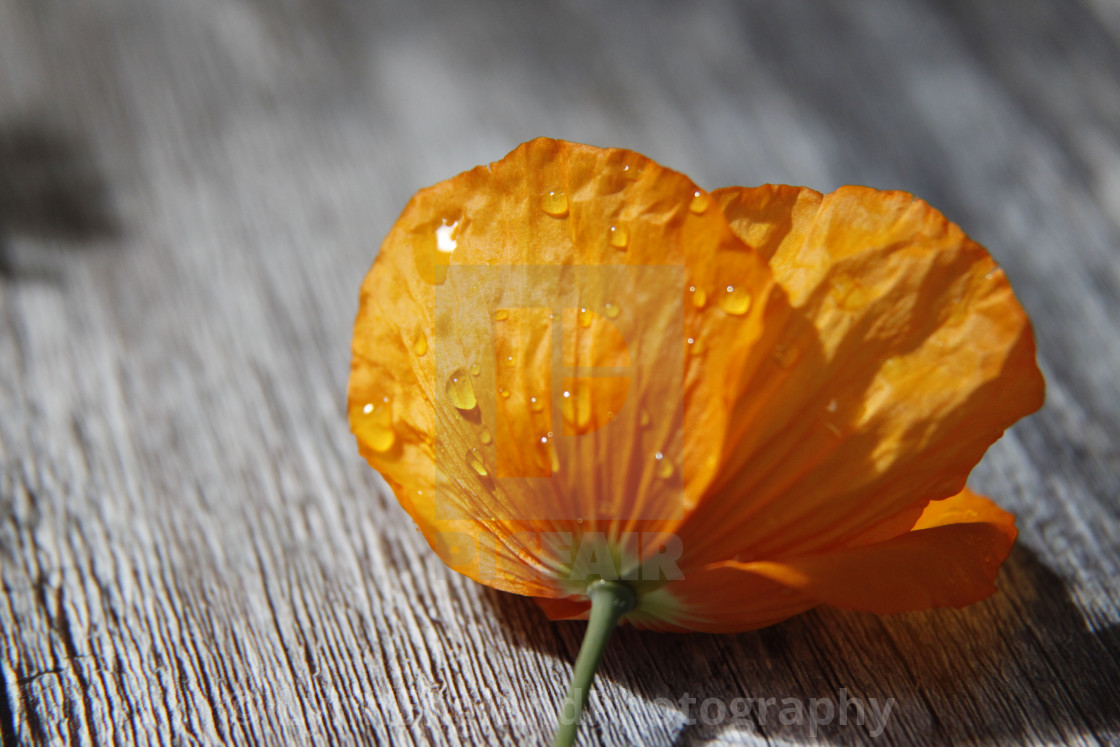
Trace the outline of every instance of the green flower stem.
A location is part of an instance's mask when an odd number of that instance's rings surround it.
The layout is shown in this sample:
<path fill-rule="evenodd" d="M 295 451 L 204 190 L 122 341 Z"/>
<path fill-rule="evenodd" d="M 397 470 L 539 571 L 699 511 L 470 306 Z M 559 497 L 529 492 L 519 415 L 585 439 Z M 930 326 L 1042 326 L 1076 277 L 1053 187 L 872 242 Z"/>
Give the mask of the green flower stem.
<path fill-rule="evenodd" d="M 558 716 L 558 726 L 552 743 L 553 747 L 567 747 L 574 744 L 577 734 L 581 715 L 587 703 L 591 684 L 608 642 L 619 620 L 637 606 L 637 594 L 631 586 L 617 581 L 596 581 L 588 589 L 591 606 L 588 625 L 574 666 L 572 679 L 563 705 Z"/>

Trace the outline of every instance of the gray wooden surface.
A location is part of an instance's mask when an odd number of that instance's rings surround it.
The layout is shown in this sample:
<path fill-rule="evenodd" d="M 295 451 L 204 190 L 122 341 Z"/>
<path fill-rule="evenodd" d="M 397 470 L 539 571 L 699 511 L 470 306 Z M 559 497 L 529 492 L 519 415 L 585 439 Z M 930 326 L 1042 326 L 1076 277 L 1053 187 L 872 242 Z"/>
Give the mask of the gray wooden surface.
<path fill-rule="evenodd" d="M 828 190 L 845 183 L 904 189 L 926 198 L 986 245 L 1002 264 L 1035 322 L 1049 403 L 990 451 L 971 483 L 1017 513 L 1022 537 L 1000 578 L 1003 594 L 966 610 L 884 617 L 819 610 L 765 631 L 733 636 L 666 636 L 622 630 L 606 655 L 585 744 L 874 742 L 869 724 L 782 724 L 778 718 L 702 719 L 687 697 L 730 705 L 740 698 L 895 698 L 881 744 L 1116 743 L 1120 740 L 1120 88 L 1120 4 L 1114 0 L 854 0 L 850 2 L 517 2 L 373 3 L 354 0 L 0 0 L 0 743 L 537 743 L 547 735 L 581 637 L 582 623 L 550 624 L 528 600 L 493 592 L 446 571 L 356 452 L 343 411 L 357 287 L 391 223 L 413 191 L 544 135 L 638 150 L 710 187 L 783 181 Z"/>

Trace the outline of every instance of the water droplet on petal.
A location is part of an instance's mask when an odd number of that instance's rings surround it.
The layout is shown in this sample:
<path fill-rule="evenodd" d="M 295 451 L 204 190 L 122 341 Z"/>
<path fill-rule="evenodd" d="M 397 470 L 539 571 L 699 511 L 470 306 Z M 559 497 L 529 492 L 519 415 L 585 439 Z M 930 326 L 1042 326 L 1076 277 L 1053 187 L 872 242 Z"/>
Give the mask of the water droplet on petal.
<path fill-rule="evenodd" d="M 476 377 L 480 375 L 481 370 L 478 364 L 472 364 L 469 370 L 469 372 L 471 375 Z"/>
<path fill-rule="evenodd" d="M 509 356 L 507 356 L 506 361 L 506 365 L 510 367 L 514 366 L 516 364 L 512 355 Z"/>
<path fill-rule="evenodd" d="M 570 398 L 572 392 L 568 391 L 563 391 L 562 396 L 565 398 Z"/>
<path fill-rule="evenodd" d="M 604 314 L 609 318 L 613 319 L 618 317 L 620 313 L 619 307 L 616 305 L 610 303 L 606 303 L 604 309 Z"/>
<path fill-rule="evenodd" d="M 450 258 L 457 244 L 452 237 L 452 233 L 459 221 L 449 226 L 444 218 L 441 225 L 432 229 L 430 225 L 421 229 L 419 234 L 415 235 L 413 243 L 413 256 L 417 272 L 424 281 L 438 286 L 445 282 L 450 262 Z"/>
<path fill-rule="evenodd" d="M 474 409 L 478 403 L 467 372 L 460 368 L 453 372 L 446 383 L 446 392 L 453 406 L 462 411 L 469 411 Z"/>
<path fill-rule="evenodd" d="M 547 194 L 543 195 L 540 201 L 542 210 L 547 214 L 555 218 L 562 218 L 566 216 L 568 212 L 568 201 L 565 193 L 560 191 L 549 191 Z"/>
<path fill-rule="evenodd" d="M 586 328 L 590 327 L 593 315 L 585 308 L 579 308 L 578 320 L 579 326 Z"/>
<path fill-rule="evenodd" d="M 689 210 L 695 214 L 703 214 L 708 208 L 710 202 L 709 197 L 699 190 L 695 190 L 689 205 Z"/>
<path fill-rule="evenodd" d="M 533 396 L 535 397 L 530 397 L 529 404 L 531 410 L 535 412 L 539 412 L 543 410 L 543 402 L 540 398 Z"/>
<path fill-rule="evenodd" d="M 505 389 L 499 389 L 499 393 L 502 398 L 507 399 L 510 397 L 510 391 Z"/>
<path fill-rule="evenodd" d="M 748 311 L 751 305 L 751 295 L 745 289 L 729 285 L 726 288 L 726 292 L 720 295 L 719 302 L 720 307 L 727 313 L 733 315 L 743 315 Z"/>
<path fill-rule="evenodd" d="M 509 318 L 509 311 L 506 309 L 499 309 L 494 312 L 494 319 L 498 321 L 503 321 Z"/>
<path fill-rule="evenodd" d="M 477 450 L 472 448 L 466 452 L 466 459 L 470 467 L 480 476 L 484 477 L 488 476 L 488 472 L 482 459 Z"/>
<path fill-rule="evenodd" d="M 647 411 L 643 410 L 640 414 L 639 419 L 639 425 L 644 428 L 649 426 L 650 422 L 651 422 L 649 414 Z"/>
<path fill-rule="evenodd" d="M 692 301 L 694 308 L 701 309 L 705 307 L 707 300 L 707 295 L 704 290 L 691 285 L 689 289 L 692 296 Z"/>
<path fill-rule="evenodd" d="M 361 415 L 354 418 L 354 426 L 355 432 L 365 445 L 374 451 L 380 453 L 388 451 L 394 444 L 396 440 L 396 435 L 393 429 L 391 404 L 386 396 L 380 404 L 367 403 L 361 407 Z"/>
<path fill-rule="evenodd" d="M 628 229 L 623 226 L 611 226 L 609 242 L 612 247 L 620 250 L 624 250 L 628 247 L 629 234 Z"/>
<path fill-rule="evenodd" d="M 436 247 L 438 251 L 450 254 L 457 248 L 457 242 L 453 237 L 454 232 L 458 225 L 458 221 L 449 225 L 444 220 L 442 225 L 436 229 Z"/>
<path fill-rule="evenodd" d="M 428 342 L 426 336 L 421 332 L 416 339 L 413 346 L 413 351 L 417 357 L 423 357 L 426 353 L 428 349 Z"/>
<path fill-rule="evenodd" d="M 489 445 L 493 439 L 492 434 L 490 430 L 484 426 L 480 433 L 480 441 L 485 445 Z"/>
<path fill-rule="evenodd" d="M 657 451 L 654 456 L 657 461 L 656 474 L 659 478 L 666 479 L 672 476 L 674 472 L 674 468 L 672 464 L 671 460 L 665 459 L 664 455 L 661 451 Z"/>
<path fill-rule="evenodd" d="M 789 368 L 799 359 L 801 352 L 797 346 L 783 344 L 779 344 L 775 346 L 772 356 L 781 368 Z"/>
<path fill-rule="evenodd" d="M 583 517 L 577 517 L 576 522 L 578 524 L 582 524 L 584 520 L 583 521 Z"/>

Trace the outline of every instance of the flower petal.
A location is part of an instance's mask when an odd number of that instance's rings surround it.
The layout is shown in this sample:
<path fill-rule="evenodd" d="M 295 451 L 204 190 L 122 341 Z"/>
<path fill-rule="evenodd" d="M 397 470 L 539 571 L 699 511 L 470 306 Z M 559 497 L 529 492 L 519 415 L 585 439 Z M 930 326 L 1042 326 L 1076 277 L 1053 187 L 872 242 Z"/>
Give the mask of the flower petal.
<path fill-rule="evenodd" d="M 1043 388 L 1028 322 L 1003 275 L 984 251 L 935 211 L 909 195 L 846 187 L 830 195 L 780 185 L 704 193 L 685 178 L 633 153 L 541 139 L 525 144 L 502 160 L 417 193 L 396 223 L 364 284 L 354 339 L 348 410 L 361 452 L 384 477 L 446 564 L 490 586 L 557 600 L 544 605 L 556 616 L 580 615 L 589 570 L 610 562 L 636 568 L 646 547 L 682 547 L 683 581 L 641 583 L 642 607 L 628 618 L 636 625 L 676 629 L 739 630 L 770 624 L 821 602 L 860 608 L 964 603 L 990 592 L 992 576 L 1014 535 L 1012 524 L 982 499 L 940 500 L 961 490 L 969 470 L 1006 427 L 1041 404 Z M 899 591 L 907 580 L 926 583 L 920 565 L 948 548 L 960 554 L 951 566 L 961 588 Z M 831 573 L 879 573 L 869 590 L 846 586 Z"/>
<path fill-rule="evenodd" d="M 984 498 L 965 490 L 955 496 L 931 503 L 910 531 L 888 540 L 800 558 L 751 562 L 726 561 L 690 572 L 685 580 L 666 588 L 676 603 L 665 605 L 674 612 L 666 618 L 684 628 L 712 632 L 738 632 L 772 624 L 820 604 L 849 609 L 886 614 L 942 607 L 962 607 L 981 600 L 995 592 L 994 580 L 1016 537 L 1014 518 Z"/>
<path fill-rule="evenodd" d="M 899 512 L 914 516 L 930 501 L 956 494 L 984 452 L 1010 424 L 1041 406 L 1044 384 L 1036 363 L 1031 328 L 1006 279 L 987 253 L 927 204 L 907 194 L 847 186 L 827 196 L 790 187 L 718 190 L 714 193 L 739 236 L 770 258 L 771 268 L 795 308 L 793 315 L 778 318 L 752 355 L 770 359 L 748 379 L 730 382 L 733 426 L 720 455 L 719 477 L 681 532 L 692 568 L 737 555 L 748 560 L 814 553 L 839 545 Z"/>
<path fill-rule="evenodd" d="M 932 503 L 911 531 L 883 542 L 790 560 L 741 564 L 743 568 L 798 590 L 829 606 L 884 614 L 942 607 L 962 607 L 981 600 L 995 592 L 994 580 L 1016 537 L 1014 518 L 984 498 L 966 490 L 956 496 Z"/>
<path fill-rule="evenodd" d="M 598 534 L 617 544 L 627 532 L 673 532 L 714 476 L 707 461 L 726 429 L 725 379 L 750 361 L 748 341 L 762 336 L 767 299 L 777 288 L 763 259 L 735 237 L 718 207 L 688 179 L 631 152 L 539 139 L 523 145 L 498 163 L 480 167 L 416 194 L 393 227 L 363 287 L 355 331 L 349 395 L 351 419 L 361 452 L 382 474 L 444 561 L 481 582 L 521 593 L 565 596 L 571 589 L 557 582 L 571 567 L 563 535 Z M 735 284 L 737 311 L 710 323 L 725 349 L 713 352 L 719 374 L 706 375 L 704 360 L 686 351 L 686 328 L 704 313 L 686 290 L 690 283 L 713 284 Z"/>

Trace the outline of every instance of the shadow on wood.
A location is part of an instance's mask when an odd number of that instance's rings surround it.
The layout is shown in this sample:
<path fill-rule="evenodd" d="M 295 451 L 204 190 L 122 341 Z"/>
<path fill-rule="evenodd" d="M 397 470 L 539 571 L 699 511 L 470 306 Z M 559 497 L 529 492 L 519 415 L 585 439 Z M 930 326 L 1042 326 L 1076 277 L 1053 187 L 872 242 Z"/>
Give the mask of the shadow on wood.
<path fill-rule="evenodd" d="M 68 248 L 88 247 L 98 240 L 119 236 L 122 227 L 113 206 L 108 186 L 92 155 L 83 143 L 46 123 L 22 120 L 0 123 L 0 278 L 45 277 L 56 281 L 56 273 L 53 269 L 27 265 L 13 257 L 11 237 L 17 235 L 59 240 Z"/>
<path fill-rule="evenodd" d="M 1025 740 L 1066 741 L 1089 734 L 1113 733 L 1120 725 L 1120 669 L 1117 665 L 1120 638 L 1116 625 L 1091 632 L 1060 578 L 1027 547 L 1019 545 L 1004 568 L 1001 594 L 970 608 L 881 617 L 822 608 L 760 631 L 729 636 L 661 634 L 624 628 L 615 633 L 599 675 L 653 706 L 628 726 L 652 730 L 644 735 L 649 743 L 663 742 L 667 732 L 677 745 L 708 742 L 729 728 L 777 739 L 801 742 L 869 743 L 878 736 L 886 743 L 1002 743 Z M 526 624 L 544 616 L 531 601 L 495 591 L 484 595 L 513 638 L 541 653 L 573 663 L 583 631 L 584 623 Z M 592 697 L 591 729 L 603 729 L 605 696 L 601 684 Z M 826 700 L 833 707 L 848 702 L 846 724 L 841 724 L 838 710 L 826 720 Z"/>

